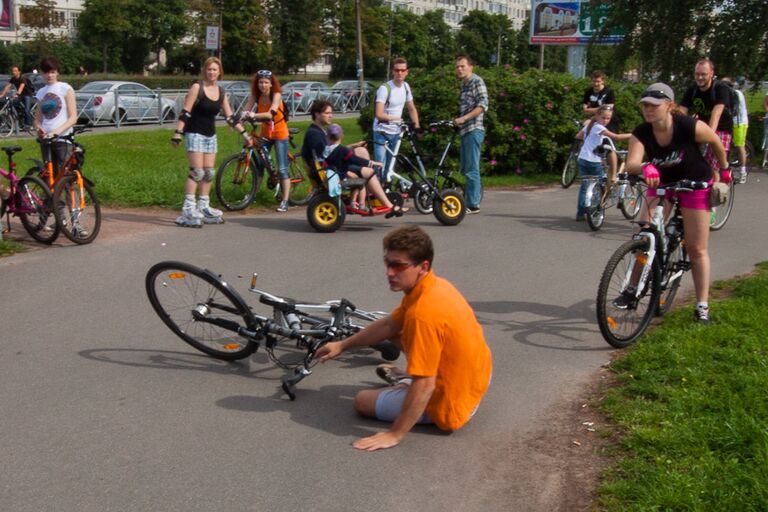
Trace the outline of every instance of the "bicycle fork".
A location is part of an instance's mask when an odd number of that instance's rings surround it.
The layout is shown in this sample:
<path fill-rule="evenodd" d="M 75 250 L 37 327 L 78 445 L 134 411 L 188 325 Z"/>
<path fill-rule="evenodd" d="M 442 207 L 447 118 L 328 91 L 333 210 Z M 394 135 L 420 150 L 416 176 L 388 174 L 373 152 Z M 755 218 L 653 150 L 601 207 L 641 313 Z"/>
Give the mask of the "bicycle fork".
<path fill-rule="evenodd" d="M 639 299 L 645 293 L 649 275 L 657 253 L 656 247 L 656 234 L 650 231 L 643 231 L 636 235 L 634 239 L 645 240 L 648 242 L 648 250 L 643 252 L 639 252 L 635 254 L 631 265 L 627 268 L 621 288 L 623 291 L 635 287 L 634 295 L 635 299 Z"/>

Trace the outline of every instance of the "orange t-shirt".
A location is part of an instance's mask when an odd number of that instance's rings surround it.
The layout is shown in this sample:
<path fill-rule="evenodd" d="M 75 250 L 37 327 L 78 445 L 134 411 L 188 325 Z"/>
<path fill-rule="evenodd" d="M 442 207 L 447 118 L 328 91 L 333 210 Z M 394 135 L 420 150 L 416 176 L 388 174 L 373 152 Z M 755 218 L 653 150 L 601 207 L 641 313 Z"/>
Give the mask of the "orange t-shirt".
<path fill-rule="evenodd" d="M 392 319 L 402 327 L 402 345 L 408 359 L 407 372 L 415 376 L 436 377 L 436 386 L 425 411 L 437 426 L 444 430 L 456 430 L 468 421 L 487 390 L 492 370 L 491 352 L 484 339 L 482 329 L 469 305 L 457 289 L 449 282 L 430 271 L 403 299 L 400 305 L 392 312 Z"/>
<path fill-rule="evenodd" d="M 284 114 L 280 109 L 273 120 L 262 123 L 260 134 L 261 136 L 271 140 L 283 140 L 289 138 L 289 133 L 287 123 Z M 257 101 L 257 113 L 264 113 L 270 111 L 272 103 L 264 104 L 260 101 Z"/>

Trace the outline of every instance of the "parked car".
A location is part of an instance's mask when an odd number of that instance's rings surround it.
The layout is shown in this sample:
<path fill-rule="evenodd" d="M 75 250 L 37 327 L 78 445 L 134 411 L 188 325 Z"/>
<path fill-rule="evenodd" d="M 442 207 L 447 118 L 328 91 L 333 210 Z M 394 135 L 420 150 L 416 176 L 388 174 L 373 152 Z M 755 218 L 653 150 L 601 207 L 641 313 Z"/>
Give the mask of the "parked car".
<path fill-rule="evenodd" d="M 334 109 L 344 111 L 357 109 L 366 107 L 371 102 L 371 95 L 374 90 L 373 84 L 367 81 L 364 82 L 363 90 L 364 94 L 360 99 L 360 88 L 359 81 L 355 80 L 344 80 L 338 82 L 331 87 L 329 95 L 329 100 L 334 105 Z"/>
<path fill-rule="evenodd" d="M 228 96 L 229 103 L 232 109 L 234 114 L 239 114 L 241 110 L 247 102 L 251 91 L 251 84 L 246 81 L 219 80 L 218 84 Z"/>
<path fill-rule="evenodd" d="M 312 103 L 317 99 L 326 99 L 330 91 L 328 87 L 322 82 L 310 81 L 296 81 L 292 82 L 288 82 L 282 85 L 282 95 L 288 109 L 291 114 L 298 113 L 304 113 L 308 111 Z"/>
<path fill-rule="evenodd" d="M 79 120 L 95 122 L 104 121 L 116 122 L 119 117 L 120 122 L 133 121 L 139 122 L 157 120 L 160 114 L 164 121 L 176 119 L 178 112 L 178 107 L 174 99 L 164 97 L 160 98 L 156 92 L 139 83 L 120 81 L 94 81 L 86 84 L 80 89 L 75 92 Z M 158 101 L 160 101 L 160 112 L 158 108 Z M 115 97 L 119 98 L 116 106 Z"/>

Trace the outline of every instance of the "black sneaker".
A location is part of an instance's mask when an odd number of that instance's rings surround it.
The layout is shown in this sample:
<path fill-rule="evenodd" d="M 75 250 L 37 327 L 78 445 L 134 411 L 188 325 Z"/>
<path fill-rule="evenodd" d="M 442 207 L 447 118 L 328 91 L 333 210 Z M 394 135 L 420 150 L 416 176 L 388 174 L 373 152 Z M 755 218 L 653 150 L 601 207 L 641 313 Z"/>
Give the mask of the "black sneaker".
<path fill-rule="evenodd" d="M 466 214 L 476 214 L 480 213 L 480 208 L 478 207 L 467 207 L 466 212 Z"/>
<path fill-rule="evenodd" d="M 632 308 L 636 306 L 637 300 L 635 296 L 635 291 L 627 289 L 622 291 L 620 295 L 612 301 L 613 306 L 617 308 L 623 310 Z"/>
<path fill-rule="evenodd" d="M 710 322 L 709 308 L 704 308 L 696 307 L 694 311 L 694 321 L 704 324 L 709 324 Z"/>
<path fill-rule="evenodd" d="M 377 366 L 376 370 L 376 374 L 390 386 L 395 386 L 402 383 L 410 384 L 412 380 L 410 375 L 391 364 L 384 363 Z"/>

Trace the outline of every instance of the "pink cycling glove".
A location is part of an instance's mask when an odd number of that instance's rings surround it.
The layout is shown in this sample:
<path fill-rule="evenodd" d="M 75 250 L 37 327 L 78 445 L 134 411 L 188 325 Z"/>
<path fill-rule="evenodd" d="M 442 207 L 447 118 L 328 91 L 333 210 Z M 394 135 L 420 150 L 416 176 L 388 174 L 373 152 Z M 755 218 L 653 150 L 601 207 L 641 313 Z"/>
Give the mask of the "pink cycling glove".
<path fill-rule="evenodd" d="M 659 179 L 660 177 L 659 171 L 655 165 L 651 163 L 645 164 L 642 169 L 644 177 L 646 182 L 653 179 Z"/>

